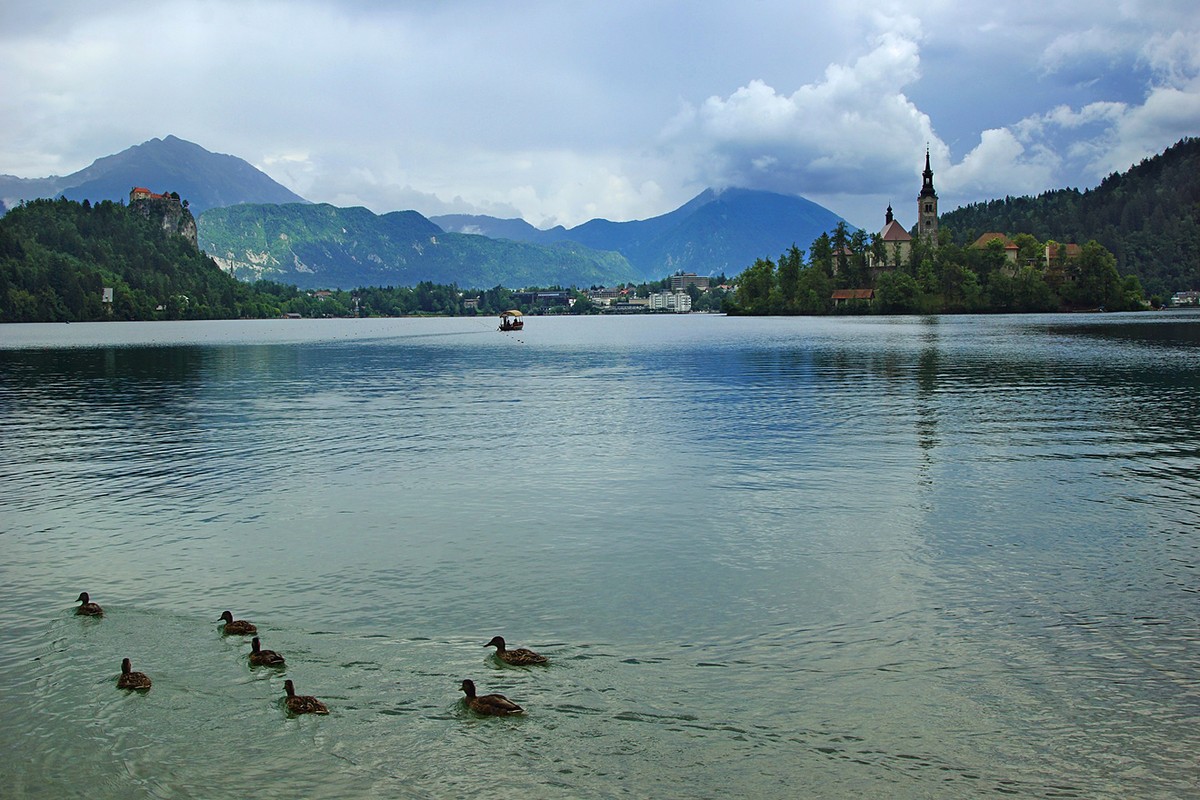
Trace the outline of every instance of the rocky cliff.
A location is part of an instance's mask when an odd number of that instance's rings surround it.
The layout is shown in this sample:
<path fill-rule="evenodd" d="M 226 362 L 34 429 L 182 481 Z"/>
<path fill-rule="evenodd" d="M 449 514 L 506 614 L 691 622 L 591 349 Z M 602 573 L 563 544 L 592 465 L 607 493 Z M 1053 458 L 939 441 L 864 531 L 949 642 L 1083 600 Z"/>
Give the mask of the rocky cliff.
<path fill-rule="evenodd" d="M 165 233 L 178 234 L 198 248 L 197 224 L 189 209 L 176 196 L 167 195 L 148 198 L 130 199 L 129 209 L 150 219 L 161 220 L 161 226 Z"/>

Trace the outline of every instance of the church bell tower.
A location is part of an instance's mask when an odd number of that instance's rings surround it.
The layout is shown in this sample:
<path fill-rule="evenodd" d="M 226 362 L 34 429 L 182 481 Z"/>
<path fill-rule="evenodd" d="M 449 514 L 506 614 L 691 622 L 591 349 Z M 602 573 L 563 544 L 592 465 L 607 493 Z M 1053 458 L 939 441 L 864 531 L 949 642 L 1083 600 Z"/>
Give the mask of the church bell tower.
<path fill-rule="evenodd" d="M 924 245 L 932 249 L 936 249 L 938 242 L 938 198 L 933 183 L 933 172 L 930 165 L 930 155 L 927 147 L 925 168 L 923 172 L 923 184 L 918 199 L 918 235 Z"/>

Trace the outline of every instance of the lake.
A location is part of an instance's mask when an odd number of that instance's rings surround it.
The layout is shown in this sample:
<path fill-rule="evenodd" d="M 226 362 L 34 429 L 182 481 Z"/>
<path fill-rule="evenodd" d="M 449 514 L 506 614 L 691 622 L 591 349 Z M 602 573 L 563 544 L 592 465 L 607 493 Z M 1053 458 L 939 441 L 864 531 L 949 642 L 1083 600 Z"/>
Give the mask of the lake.
<path fill-rule="evenodd" d="M 989 317 L 731 318 L 716 315 L 530 318 L 524 332 L 500 333 L 490 318 L 0 325 L 0 685 L 5 798 L 333 798 L 558 797 L 953 798 L 988 796 L 1111 798 L 1200 798 L 1200 313 Z M 223 610 L 257 624 L 264 646 L 286 656 L 285 669 L 248 667 L 249 638 L 220 635 Z M 525 717 L 483 719 L 463 709 L 462 678 L 523 704 Z M 547 667 L 502 667 L 483 645 L 496 634 L 550 657 Z M 329 717 L 288 717 L 282 704 L 285 678 L 330 706 Z M 146 694 L 116 689 L 122 657 L 154 680 Z M 81 590 L 105 608 L 102 620 L 73 614 Z"/>

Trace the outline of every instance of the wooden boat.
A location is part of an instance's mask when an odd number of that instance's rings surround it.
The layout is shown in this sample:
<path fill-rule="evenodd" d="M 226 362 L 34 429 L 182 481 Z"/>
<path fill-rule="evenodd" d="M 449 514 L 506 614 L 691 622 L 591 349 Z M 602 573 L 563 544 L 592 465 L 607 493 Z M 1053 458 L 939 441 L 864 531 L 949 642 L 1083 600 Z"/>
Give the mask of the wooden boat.
<path fill-rule="evenodd" d="M 524 323 L 522 317 L 522 312 L 518 310 L 509 310 L 501 314 L 501 321 L 498 329 L 501 331 L 518 331 L 523 329 Z"/>

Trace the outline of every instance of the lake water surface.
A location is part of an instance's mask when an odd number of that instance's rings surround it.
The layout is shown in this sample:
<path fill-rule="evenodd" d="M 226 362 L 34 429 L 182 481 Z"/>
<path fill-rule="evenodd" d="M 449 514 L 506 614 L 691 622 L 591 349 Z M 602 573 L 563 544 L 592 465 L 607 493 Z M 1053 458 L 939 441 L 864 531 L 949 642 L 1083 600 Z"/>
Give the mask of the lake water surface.
<path fill-rule="evenodd" d="M 990 796 L 1110 798 L 1200 798 L 1200 314 L 902 318 L 746 319 L 704 315 L 530 319 L 524 333 L 499 334 L 492 320 L 462 319 L 73 324 L 0 327 L 0 745 L 0 793 L 11 798 L 333 798 L 554 797 L 956 798 Z M 224 609 L 258 624 L 264 646 L 286 655 L 286 670 L 250 669 L 244 637 L 222 637 L 216 619 Z M 525 718 L 476 718 L 460 705 L 463 677 L 526 706 Z M 482 645 L 496 634 L 551 657 L 546 668 L 500 667 Z M 330 716 L 288 718 L 281 703 L 285 678 L 330 705 Z M 155 681 L 145 695 L 115 689 L 123 656 Z M 85 589 L 107 612 L 101 620 L 74 616 L 75 597 Z"/>

